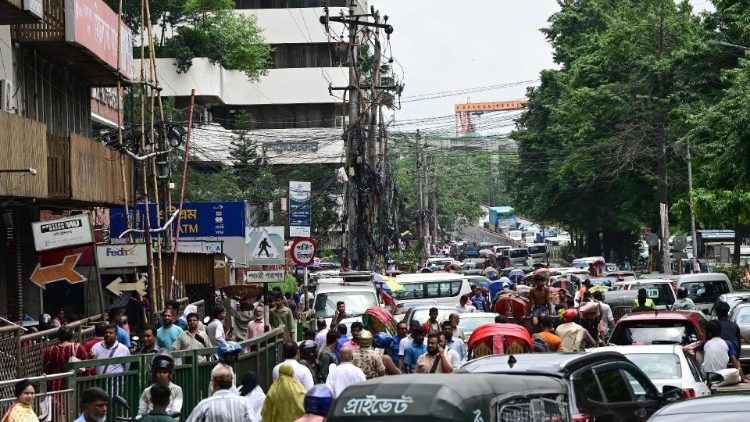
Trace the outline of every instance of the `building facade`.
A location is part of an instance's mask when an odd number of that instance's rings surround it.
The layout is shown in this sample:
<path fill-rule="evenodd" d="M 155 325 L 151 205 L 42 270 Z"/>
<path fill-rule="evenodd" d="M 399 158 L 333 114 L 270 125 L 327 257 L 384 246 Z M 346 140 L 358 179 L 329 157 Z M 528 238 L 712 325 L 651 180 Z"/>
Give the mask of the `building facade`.
<path fill-rule="evenodd" d="M 126 197 L 132 198 L 132 161 L 92 138 L 96 131 L 92 116 L 92 105 L 93 88 L 117 86 L 118 80 L 128 85 L 133 77 L 133 33 L 102 0 L 0 0 L 0 145 L 4 153 L 0 155 L 0 239 L 6 253 L 0 254 L 0 316 L 16 321 L 27 315 L 37 319 L 43 313 L 62 308 L 81 315 L 99 312 L 98 280 L 90 271 L 93 265 L 92 253 L 83 251 L 76 271 L 88 276 L 86 282 L 73 285 L 63 282 L 49 283 L 44 290 L 29 279 L 37 266 L 56 265 L 72 252 L 36 253 L 31 222 L 83 213 L 89 214 L 95 225 L 101 223 L 97 208 L 123 203 Z"/>

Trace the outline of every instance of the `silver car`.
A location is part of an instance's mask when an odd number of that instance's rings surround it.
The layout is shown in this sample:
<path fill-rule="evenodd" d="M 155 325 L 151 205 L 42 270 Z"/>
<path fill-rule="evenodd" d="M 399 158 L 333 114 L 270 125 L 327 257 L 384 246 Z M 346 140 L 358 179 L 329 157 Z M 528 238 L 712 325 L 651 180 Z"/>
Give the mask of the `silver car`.
<path fill-rule="evenodd" d="M 729 319 L 737 324 L 740 330 L 741 335 L 744 341 L 741 345 L 741 355 L 740 359 L 743 366 L 750 366 L 750 299 L 739 303 L 733 308 L 729 315 Z"/>

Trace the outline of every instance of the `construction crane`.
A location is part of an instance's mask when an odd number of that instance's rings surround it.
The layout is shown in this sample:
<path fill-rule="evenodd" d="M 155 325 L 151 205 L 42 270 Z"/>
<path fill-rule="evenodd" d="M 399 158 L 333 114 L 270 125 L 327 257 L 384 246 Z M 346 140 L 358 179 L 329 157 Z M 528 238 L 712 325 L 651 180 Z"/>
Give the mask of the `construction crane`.
<path fill-rule="evenodd" d="M 486 112 L 522 110 L 527 106 L 527 100 L 512 100 L 510 101 L 488 102 L 469 103 L 471 102 L 457 104 L 454 106 L 456 121 L 456 135 L 464 134 L 476 131 L 476 127 L 472 121 L 472 115 L 478 116 Z"/>

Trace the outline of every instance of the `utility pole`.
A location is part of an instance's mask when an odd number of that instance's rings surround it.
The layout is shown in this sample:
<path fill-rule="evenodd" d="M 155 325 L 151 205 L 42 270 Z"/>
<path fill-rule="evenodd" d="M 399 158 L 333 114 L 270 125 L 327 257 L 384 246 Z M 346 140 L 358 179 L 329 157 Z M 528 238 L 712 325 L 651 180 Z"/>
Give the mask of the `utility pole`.
<path fill-rule="evenodd" d="M 376 151 L 378 113 L 380 101 L 380 92 L 384 90 L 400 90 L 399 86 L 381 86 L 380 73 L 381 50 L 379 39 L 379 30 L 383 29 L 388 36 L 393 32 L 393 27 L 387 24 L 387 16 L 382 24 L 379 15 L 372 7 L 369 14 L 357 14 L 357 6 L 355 2 L 350 3 L 348 16 L 329 16 L 329 9 L 325 7 L 325 14 L 319 19 L 329 32 L 329 21 L 338 22 L 347 26 L 349 33 L 348 51 L 349 63 L 349 83 L 347 87 L 329 87 L 329 91 L 338 90 L 349 92 L 348 124 L 344 136 L 346 152 L 346 165 L 349 181 L 345 189 L 346 225 L 344 240 L 345 248 L 345 262 L 350 269 L 370 270 L 373 255 L 372 251 L 377 249 L 378 245 L 373 238 L 374 215 L 377 215 L 380 193 L 373 185 L 373 179 L 380 180 L 379 174 L 375 172 L 377 156 Z M 359 46 L 358 33 L 361 26 L 376 29 L 374 36 L 365 39 L 374 38 L 375 65 L 369 85 L 359 69 Z M 365 90 L 370 91 L 369 106 L 364 111 L 363 103 L 369 99 L 363 98 Z"/>
<path fill-rule="evenodd" d="M 698 260 L 698 252 L 696 246 L 696 228 L 694 212 L 694 206 L 692 193 L 693 185 L 692 163 L 691 146 L 690 142 L 688 139 L 687 148 L 688 181 L 690 214 L 691 226 L 691 246 L 693 257 L 693 272 L 699 272 L 700 268 Z"/>
<path fill-rule="evenodd" d="M 423 168 L 421 148 L 421 134 L 418 128 L 415 138 L 415 159 L 417 167 L 416 171 L 417 181 L 417 221 L 416 225 L 417 229 L 417 238 L 421 243 L 425 237 L 425 231 L 423 215 L 425 211 L 423 207 L 423 198 L 424 194 L 422 174 Z"/>

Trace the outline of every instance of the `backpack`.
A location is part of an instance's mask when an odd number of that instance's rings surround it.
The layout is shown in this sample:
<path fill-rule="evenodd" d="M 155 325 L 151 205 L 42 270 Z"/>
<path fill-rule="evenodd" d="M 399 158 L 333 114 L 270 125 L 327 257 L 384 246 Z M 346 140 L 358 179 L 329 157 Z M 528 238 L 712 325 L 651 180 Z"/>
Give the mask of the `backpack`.
<path fill-rule="evenodd" d="M 533 352 L 536 353 L 540 353 L 549 352 L 549 347 L 546 341 L 544 341 L 538 333 L 536 333 L 532 335 L 532 336 L 534 347 Z"/>

